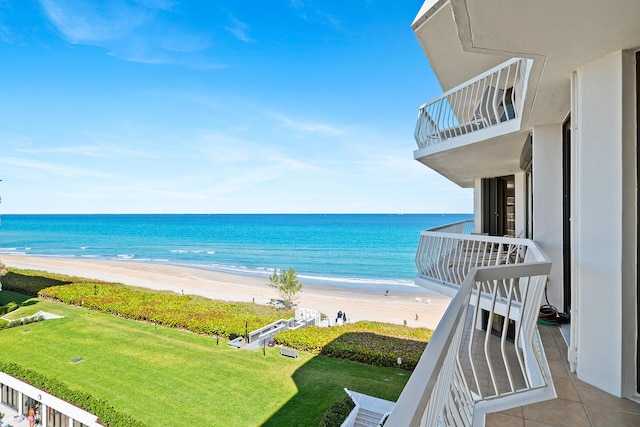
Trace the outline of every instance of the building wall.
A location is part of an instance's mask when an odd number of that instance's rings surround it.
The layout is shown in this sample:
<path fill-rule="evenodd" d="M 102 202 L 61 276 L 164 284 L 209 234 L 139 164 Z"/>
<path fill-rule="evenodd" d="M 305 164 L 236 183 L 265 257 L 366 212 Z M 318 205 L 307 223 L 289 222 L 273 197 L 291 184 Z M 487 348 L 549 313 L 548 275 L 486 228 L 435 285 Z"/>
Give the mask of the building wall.
<path fill-rule="evenodd" d="M 637 360 L 637 356 L 638 318 L 638 294 L 637 261 L 638 255 L 637 238 L 638 234 L 637 207 L 637 123 L 636 100 L 638 93 L 636 86 L 636 75 L 635 50 L 623 52 L 622 57 L 623 74 L 622 79 L 622 117 L 623 205 L 622 222 L 623 226 L 622 295 L 622 376 L 623 380 L 622 393 L 626 396 L 631 396 L 637 394 Z"/>
<path fill-rule="evenodd" d="M 616 52 L 583 66 L 577 70 L 573 111 L 575 147 L 575 186 L 572 196 L 575 209 L 573 229 L 573 255 L 576 268 L 572 286 L 578 316 L 576 344 L 578 353 L 577 372 L 579 378 L 617 396 L 622 396 L 622 309 L 623 285 L 622 281 L 623 213 L 622 93 L 622 52 Z"/>
<path fill-rule="evenodd" d="M 543 126 L 533 128 L 533 158 L 532 165 L 533 187 L 533 238 L 552 261 L 552 269 L 547 281 L 547 294 L 550 304 L 562 311 L 563 303 L 563 237 L 562 186 L 562 124 L 557 124 Z"/>

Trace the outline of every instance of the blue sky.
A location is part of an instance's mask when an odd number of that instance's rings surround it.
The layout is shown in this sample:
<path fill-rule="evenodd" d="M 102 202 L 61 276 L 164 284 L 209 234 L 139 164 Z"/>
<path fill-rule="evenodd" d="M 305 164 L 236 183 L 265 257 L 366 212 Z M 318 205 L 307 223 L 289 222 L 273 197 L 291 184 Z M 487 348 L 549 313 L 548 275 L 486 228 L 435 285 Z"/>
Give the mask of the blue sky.
<path fill-rule="evenodd" d="M 410 27 L 422 1 L 330 1 L 284 0 L 280 1 L 78 0 L 0 0 L 0 177 L 1 213 L 419 213 L 472 212 L 472 190 L 461 189 L 413 159 L 413 131 L 419 105 L 442 92 Z"/>

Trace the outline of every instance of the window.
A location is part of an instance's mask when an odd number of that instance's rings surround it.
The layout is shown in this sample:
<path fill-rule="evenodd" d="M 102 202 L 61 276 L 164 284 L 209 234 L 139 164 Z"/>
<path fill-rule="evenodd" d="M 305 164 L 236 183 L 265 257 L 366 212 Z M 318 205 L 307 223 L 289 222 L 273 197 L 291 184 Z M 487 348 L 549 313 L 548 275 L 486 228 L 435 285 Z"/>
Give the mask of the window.
<path fill-rule="evenodd" d="M 2 403 L 12 408 L 17 411 L 19 402 L 19 392 L 8 386 L 3 384 L 2 387 Z"/>
<path fill-rule="evenodd" d="M 48 409 L 47 424 L 48 427 L 69 427 L 69 418 L 68 416 L 57 411 L 51 408 Z"/>

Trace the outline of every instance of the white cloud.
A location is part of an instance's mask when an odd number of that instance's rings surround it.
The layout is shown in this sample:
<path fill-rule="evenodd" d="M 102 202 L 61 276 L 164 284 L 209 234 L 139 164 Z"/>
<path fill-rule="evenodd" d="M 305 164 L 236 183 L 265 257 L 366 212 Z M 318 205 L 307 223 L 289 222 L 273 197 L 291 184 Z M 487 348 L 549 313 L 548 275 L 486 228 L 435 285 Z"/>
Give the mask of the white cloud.
<path fill-rule="evenodd" d="M 173 5 L 171 1 L 136 0 L 132 1 L 118 0 L 92 1 L 80 0 L 39 0 L 45 14 L 63 37 L 71 43 L 97 46 L 105 49 L 107 54 L 127 61 L 151 64 L 166 64 L 183 65 L 199 69 L 217 69 L 226 68 L 226 64 L 220 64 L 206 57 L 204 53 L 214 45 L 209 34 L 192 28 L 181 26 L 175 19 L 169 23 L 164 21 L 160 15 L 162 11 L 169 13 Z"/>
<path fill-rule="evenodd" d="M 294 119 L 282 113 L 264 112 L 265 116 L 272 118 L 280 122 L 280 126 L 292 129 L 305 134 L 320 134 L 326 136 L 339 136 L 345 134 L 345 130 L 341 128 L 327 124 L 316 122 Z"/>
<path fill-rule="evenodd" d="M 155 154 L 114 146 L 102 145 L 88 145 L 61 147 L 49 148 L 42 147 L 38 148 L 33 147 L 16 149 L 15 151 L 24 153 L 35 154 L 50 154 L 54 153 L 71 154 L 93 157 L 120 157 L 124 156 L 131 157 L 135 157 L 156 158 Z"/>
<path fill-rule="evenodd" d="M 4 164 L 8 166 L 16 167 L 25 170 L 33 170 L 46 173 L 47 174 L 68 177 L 86 177 L 109 178 L 114 178 L 116 175 L 107 174 L 93 170 L 73 167 L 57 164 L 26 160 L 12 157 L 0 157 L 0 164 Z"/>
<path fill-rule="evenodd" d="M 256 41 L 248 35 L 249 27 L 247 24 L 239 20 L 230 14 L 229 13 L 229 17 L 231 21 L 232 26 L 224 26 L 223 28 L 228 31 L 232 34 L 239 40 L 245 42 L 252 43 Z"/>
<path fill-rule="evenodd" d="M 90 43 L 101 42 L 118 38 L 129 32 L 142 24 L 150 18 L 153 11 L 146 7 L 133 5 L 121 0 L 109 0 L 102 2 L 71 0 L 39 0 L 47 16 L 60 32 L 72 43 Z"/>

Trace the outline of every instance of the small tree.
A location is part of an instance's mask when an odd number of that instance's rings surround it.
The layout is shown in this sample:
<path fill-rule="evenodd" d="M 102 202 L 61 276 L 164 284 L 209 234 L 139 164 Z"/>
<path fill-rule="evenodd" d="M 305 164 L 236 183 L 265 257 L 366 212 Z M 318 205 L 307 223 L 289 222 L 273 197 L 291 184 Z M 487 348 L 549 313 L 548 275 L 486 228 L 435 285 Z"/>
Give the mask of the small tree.
<path fill-rule="evenodd" d="M 291 308 L 296 297 L 297 294 L 302 291 L 303 286 L 298 280 L 296 271 L 292 268 L 289 269 L 278 274 L 277 271 L 271 276 L 269 286 L 275 289 L 278 294 L 283 300 L 285 304 L 288 308 Z"/>

